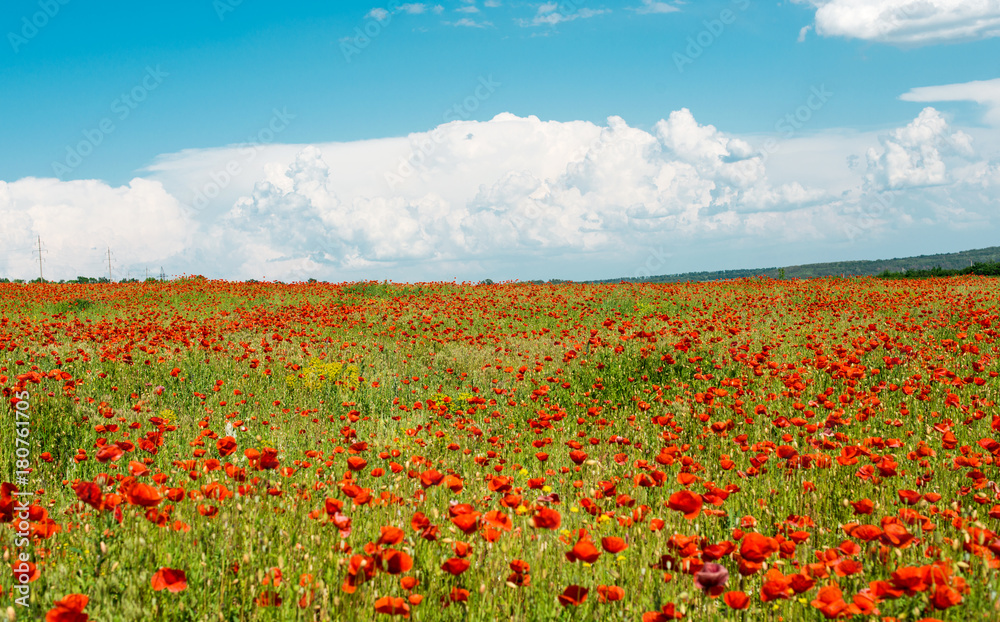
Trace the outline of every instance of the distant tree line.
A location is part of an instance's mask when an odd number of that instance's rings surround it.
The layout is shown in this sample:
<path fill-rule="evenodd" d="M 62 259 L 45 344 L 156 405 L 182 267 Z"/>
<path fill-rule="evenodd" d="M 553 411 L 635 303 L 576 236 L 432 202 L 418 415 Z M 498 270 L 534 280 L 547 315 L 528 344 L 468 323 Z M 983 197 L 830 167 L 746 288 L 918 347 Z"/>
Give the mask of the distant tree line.
<path fill-rule="evenodd" d="M 939 277 L 945 277 L 965 275 L 996 276 L 1000 276 L 1000 262 L 977 262 L 972 265 L 961 269 L 944 269 L 938 266 L 928 270 L 914 270 L 899 272 L 892 272 L 886 270 L 876 276 L 877 278 L 890 279 L 917 279 Z"/>

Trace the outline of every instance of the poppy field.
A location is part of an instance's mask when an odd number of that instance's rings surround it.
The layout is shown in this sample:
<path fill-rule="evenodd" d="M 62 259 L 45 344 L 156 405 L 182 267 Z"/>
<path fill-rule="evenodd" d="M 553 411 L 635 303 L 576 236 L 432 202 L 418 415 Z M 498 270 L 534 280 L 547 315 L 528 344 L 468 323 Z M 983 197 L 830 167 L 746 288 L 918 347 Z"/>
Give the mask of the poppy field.
<path fill-rule="evenodd" d="M 0 572 L 3 612 L 9 620 L 642 620 L 1000 620 L 999 379 L 1000 285 L 985 276 L 901 281 L 867 279 L 768 280 L 678 284 L 550 284 L 232 283 L 193 277 L 167 282 L 108 284 L 0 284 L 0 383 L 5 403 L 0 434 L 0 529 L 5 572 Z"/>

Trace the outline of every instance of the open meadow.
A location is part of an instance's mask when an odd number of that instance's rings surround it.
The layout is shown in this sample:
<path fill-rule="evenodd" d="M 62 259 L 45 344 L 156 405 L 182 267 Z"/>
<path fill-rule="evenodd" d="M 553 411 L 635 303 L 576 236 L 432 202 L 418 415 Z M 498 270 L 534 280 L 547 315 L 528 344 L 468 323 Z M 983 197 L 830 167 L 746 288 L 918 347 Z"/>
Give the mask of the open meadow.
<path fill-rule="evenodd" d="M 233 283 L 193 277 L 174 281 L 118 284 L 0 284 L 0 383 L 5 403 L 0 428 L 0 511 L 3 609 L 10 620 L 523 620 L 1000 620 L 999 370 L 1000 284 L 984 277 L 900 281 L 865 279 L 769 280 L 664 285 L 296 283 Z"/>

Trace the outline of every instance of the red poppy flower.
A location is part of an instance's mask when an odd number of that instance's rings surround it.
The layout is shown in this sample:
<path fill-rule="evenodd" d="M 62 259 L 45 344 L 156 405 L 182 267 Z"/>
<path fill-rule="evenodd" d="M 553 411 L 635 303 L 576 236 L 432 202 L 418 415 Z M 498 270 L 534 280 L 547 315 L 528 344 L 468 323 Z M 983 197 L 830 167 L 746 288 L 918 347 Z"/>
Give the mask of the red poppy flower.
<path fill-rule="evenodd" d="M 700 514 L 703 503 L 703 497 L 686 489 L 673 493 L 670 497 L 667 504 L 669 508 L 684 513 L 685 518 L 690 520 L 695 518 Z"/>
<path fill-rule="evenodd" d="M 273 448 L 264 448 L 260 456 L 258 463 L 259 468 L 266 470 L 270 470 L 277 469 L 280 465 L 279 459 L 277 458 L 278 450 Z"/>
<path fill-rule="evenodd" d="M 400 574 L 409 571 L 413 565 L 412 559 L 407 553 L 393 549 L 389 549 L 383 553 L 382 559 L 384 566 L 386 572 L 393 575 Z"/>
<path fill-rule="evenodd" d="M 663 606 L 660 611 L 647 612 L 643 614 L 642 622 L 668 622 L 675 619 L 681 619 L 684 615 L 681 613 L 676 611 L 676 607 L 674 603 L 670 602 Z"/>
<path fill-rule="evenodd" d="M 448 474 L 442 479 L 441 485 L 449 489 L 454 493 L 457 493 L 462 491 L 464 487 L 464 483 L 462 479 L 456 475 L 452 474 Z"/>
<path fill-rule="evenodd" d="M 625 593 L 622 587 L 616 586 L 599 585 L 597 588 L 600 603 L 613 602 L 621 601 L 624 597 Z"/>
<path fill-rule="evenodd" d="M 617 537 L 605 537 L 601 539 L 602 548 L 608 553 L 615 554 L 627 549 L 628 546 L 624 539 Z"/>
<path fill-rule="evenodd" d="M 402 541 L 405 535 L 401 529 L 391 526 L 382 526 L 380 529 L 380 536 L 377 542 L 378 544 L 387 545 L 395 545 Z"/>
<path fill-rule="evenodd" d="M 828 619 L 843 618 L 852 617 L 860 612 L 856 605 L 846 603 L 843 599 L 841 589 L 835 585 L 830 585 L 821 588 L 817 596 L 810 604 L 817 609 Z"/>
<path fill-rule="evenodd" d="M 425 471 L 420 474 L 420 480 L 422 487 L 427 488 L 439 484 L 445 476 L 436 470 L 431 469 Z"/>
<path fill-rule="evenodd" d="M 509 516 L 498 510 L 493 510 L 486 513 L 483 517 L 483 522 L 491 526 L 496 529 L 508 532 L 513 529 L 513 523 Z"/>
<path fill-rule="evenodd" d="M 479 528 L 479 514 L 475 512 L 471 513 L 461 514 L 452 518 L 451 520 L 453 524 L 466 534 L 472 534 Z"/>
<path fill-rule="evenodd" d="M 908 505 L 914 505 L 922 498 L 921 494 L 915 491 L 911 490 L 898 490 L 898 495 L 901 500 Z"/>
<path fill-rule="evenodd" d="M 119 446 L 111 444 L 113 445 L 106 445 L 99 449 L 95 457 L 98 462 L 105 463 L 110 461 L 115 462 L 120 459 L 124 452 L 122 450 Z"/>
<path fill-rule="evenodd" d="M 767 560 L 772 554 L 778 550 L 778 543 L 774 538 L 766 537 L 756 532 L 750 532 L 745 535 L 741 541 L 740 556 L 747 561 L 754 563 L 761 563 Z"/>
<path fill-rule="evenodd" d="M 401 578 L 400 582 L 401 588 L 407 591 L 410 591 L 416 588 L 419 583 L 418 579 L 411 576 Z"/>
<path fill-rule="evenodd" d="M 78 499 L 96 509 L 100 509 L 102 498 L 101 490 L 98 485 L 92 482 L 80 482 L 73 487 L 74 491 Z"/>
<path fill-rule="evenodd" d="M 730 591 L 725 593 L 723 599 L 727 606 L 733 609 L 739 610 L 746 609 L 749 605 L 749 598 L 743 591 Z"/>
<path fill-rule="evenodd" d="M 470 564 L 466 559 L 458 558 L 451 558 L 446 560 L 442 566 L 442 570 L 456 576 L 461 574 L 467 570 L 470 566 Z"/>
<path fill-rule="evenodd" d="M 153 576 L 151 580 L 151 584 L 154 591 L 160 591 L 165 589 L 173 593 L 181 592 L 187 589 L 188 585 L 184 570 L 161 567 Z"/>
<path fill-rule="evenodd" d="M 561 516 L 558 511 L 552 509 L 547 507 L 537 507 L 531 521 L 532 526 L 536 528 L 553 530 L 558 529 L 561 524 Z"/>
<path fill-rule="evenodd" d="M 883 533 L 881 529 L 873 525 L 859 525 L 853 528 L 847 534 L 864 542 L 868 542 L 879 538 Z"/>
<path fill-rule="evenodd" d="M 902 524 L 892 522 L 884 524 L 884 532 L 881 537 L 882 543 L 896 548 L 905 548 L 912 541 L 914 537 Z"/>
<path fill-rule="evenodd" d="M 931 598 L 931 603 L 936 609 L 943 610 L 956 605 L 962 602 L 963 598 L 959 591 L 948 585 L 937 584 Z"/>
<path fill-rule="evenodd" d="M 581 536 L 570 551 L 566 553 L 567 560 L 571 562 L 578 560 L 588 563 L 595 563 L 602 553 L 594 545 L 589 536 Z"/>
<path fill-rule="evenodd" d="M 903 566 L 894 571 L 891 576 L 891 583 L 893 587 L 903 590 L 908 595 L 910 595 L 927 590 L 931 582 L 930 571 L 925 567 Z"/>
<path fill-rule="evenodd" d="M 155 507 L 162 501 L 162 497 L 156 489 L 144 483 L 139 482 L 132 485 L 125 494 L 130 504 L 145 507 Z"/>
<path fill-rule="evenodd" d="M 405 618 L 409 618 L 410 608 L 406 599 L 400 597 L 398 598 L 386 596 L 375 601 L 374 608 L 376 613 L 388 615 L 401 615 Z"/>
<path fill-rule="evenodd" d="M 237 449 L 237 443 L 234 437 L 230 436 L 225 436 L 217 440 L 216 445 L 217 450 L 221 457 L 225 457 L 234 453 Z"/>
<path fill-rule="evenodd" d="M 558 596 L 558 601 L 563 607 L 571 605 L 577 606 L 585 602 L 589 589 L 577 585 L 570 585 L 565 588 L 564 592 Z"/>
<path fill-rule="evenodd" d="M 46 617 L 46 622 L 88 622 L 89 616 L 82 611 L 87 605 L 89 601 L 89 597 L 82 594 L 69 594 L 61 600 L 54 603 L 54 607 L 47 612 Z"/>
<path fill-rule="evenodd" d="M 19 583 L 23 583 L 23 578 L 27 575 L 27 582 L 31 583 L 37 580 L 42 575 L 34 562 L 27 562 L 15 561 L 12 565 L 12 569 L 15 580 L 15 584 Z"/>

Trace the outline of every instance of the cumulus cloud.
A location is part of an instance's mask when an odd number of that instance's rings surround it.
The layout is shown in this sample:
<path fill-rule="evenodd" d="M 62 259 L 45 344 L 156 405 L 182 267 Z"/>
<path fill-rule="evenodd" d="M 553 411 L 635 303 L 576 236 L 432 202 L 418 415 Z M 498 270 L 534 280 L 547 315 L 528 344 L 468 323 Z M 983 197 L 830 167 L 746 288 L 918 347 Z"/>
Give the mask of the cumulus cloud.
<path fill-rule="evenodd" d="M 838 36 L 905 45 L 918 45 L 989 38 L 1000 35 L 1000 0 L 793 0 L 799 3 L 808 3 L 815 7 L 815 31 L 821 36 Z"/>
<path fill-rule="evenodd" d="M 685 108 L 657 124 L 652 133 L 628 125 L 622 118 L 610 117 L 605 127 L 583 122 L 562 123 L 502 114 L 488 122 L 458 121 L 409 137 L 411 153 L 386 168 L 387 187 L 376 193 L 331 183 L 331 169 L 319 148 L 306 148 L 282 174 L 259 181 L 251 194 L 238 200 L 223 222 L 224 230 L 237 233 L 245 250 L 240 271 L 308 270 L 325 265 L 338 271 L 422 262 L 471 262 L 492 258 L 513 259 L 527 252 L 548 256 L 570 253 L 605 253 L 673 236 L 701 236 L 716 230 L 736 234 L 748 225 L 747 216 L 774 209 L 783 212 L 819 201 L 825 193 L 796 184 L 771 185 L 767 180 L 762 159 L 747 142 L 698 123 Z"/>
<path fill-rule="evenodd" d="M 777 265 L 796 255 L 817 260 L 817 248 L 830 250 L 830 259 L 858 256 L 862 243 L 897 256 L 911 252 L 898 240 L 914 241 L 922 231 L 936 241 L 945 229 L 986 238 L 995 228 L 995 197 L 1000 189 L 1000 167 L 977 137 L 952 127 L 942 113 L 928 107 L 908 124 L 880 135 L 856 133 L 797 135 L 771 144 L 759 136 L 736 136 L 702 123 L 687 109 L 676 110 L 650 128 L 638 128 L 615 116 L 603 123 L 546 121 L 504 113 L 486 121 L 456 120 L 401 138 L 308 145 L 272 144 L 166 154 L 129 186 L 113 187 L 98 181 L 21 180 L 0 185 L 0 241 L 8 251 L 0 260 L 3 273 L 31 276 L 34 262 L 30 246 L 35 235 L 61 254 L 93 258 L 90 268 L 48 272 L 54 278 L 101 274 L 101 253 L 110 245 L 120 266 L 143 267 L 229 278 L 329 279 L 588 278 L 657 274 L 721 266 L 718 258 L 738 252 L 753 265 Z M 213 188 L 212 203 L 200 208 L 184 197 Z M 214 188 L 221 171 L 237 175 Z"/>
<path fill-rule="evenodd" d="M 114 187 L 97 180 L 62 181 L 52 178 L 26 178 L 11 182 L 0 181 L 0 239 L 4 248 L 19 251 L 0 255 L 0 274 L 37 274 L 37 260 L 25 249 L 32 246 L 39 235 L 46 250 L 43 258 L 50 268 L 48 278 L 72 278 L 82 273 L 89 275 L 107 273 L 106 251 L 110 247 L 114 254 L 113 266 L 154 264 L 165 258 L 182 254 L 191 246 L 195 233 L 187 210 L 157 182 L 138 178 L 134 179 L 126 186 Z"/>
<path fill-rule="evenodd" d="M 871 148 L 866 154 L 868 165 L 867 181 L 875 187 L 893 189 L 944 184 L 950 181 L 944 157 L 950 154 L 968 157 L 973 155 L 972 138 L 961 130 L 952 132 L 944 116 L 934 108 L 927 107 L 911 123 L 884 136 L 881 141 L 881 149 Z"/>

